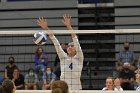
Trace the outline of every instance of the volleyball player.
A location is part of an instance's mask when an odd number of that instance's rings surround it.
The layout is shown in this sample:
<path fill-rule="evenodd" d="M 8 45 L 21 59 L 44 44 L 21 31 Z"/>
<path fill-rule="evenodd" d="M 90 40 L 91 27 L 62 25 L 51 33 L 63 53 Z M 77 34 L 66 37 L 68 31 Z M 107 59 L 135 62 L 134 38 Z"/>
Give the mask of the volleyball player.
<path fill-rule="evenodd" d="M 42 27 L 48 34 L 54 45 L 60 60 L 61 72 L 61 74 L 60 79 L 66 81 L 68 85 L 70 90 L 77 90 L 82 89 L 81 85 L 80 76 L 81 78 L 81 73 L 83 65 L 83 59 L 84 59 L 82 50 L 79 43 L 78 39 L 75 32 L 73 30 L 71 26 L 71 16 L 67 15 L 64 15 L 63 18 L 63 22 L 66 26 L 68 30 L 71 34 L 73 41 L 74 42 L 69 43 L 67 49 L 67 53 L 65 53 L 61 47 L 59 42 L 54 35 L 54 33 L 53 32 L 49 30 L 47 21 L 42 17 L 37 21 L 38 25 Z"/>

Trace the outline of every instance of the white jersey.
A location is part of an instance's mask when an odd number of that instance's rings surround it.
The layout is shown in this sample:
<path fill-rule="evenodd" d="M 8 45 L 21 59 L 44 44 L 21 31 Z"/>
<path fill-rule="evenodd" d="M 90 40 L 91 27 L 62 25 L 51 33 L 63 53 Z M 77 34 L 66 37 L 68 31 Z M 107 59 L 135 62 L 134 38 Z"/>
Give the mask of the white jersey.
<path fill-rule="evenodd" d="M 119 89 L 115 87 L 112 91 L 123 91 L 123 90 L 120 86 L 120 89 Z M 101 90 L 106 91 L 109 89 L 106 87 L 105 87 Z"/>
<path fill-rule="evenodd" d="M 53 42 L 58 55 L 60 60 L 61 72 L 61 74 L 60 79 L 66 81 L 68 85 L 70 90 L 78 90 L 82 89 L 81 85 L 80 76 L 81 78 L 81 73 L 83 65 L 83 53 L 80 46 L 79 42 L 76 36 L 73 39 L 75 49 L 76 47 L 76 52 L 77 52 L 75 56 L 74 57 L 70 57 L 66 54 L 68 53 L 65 53 L 61 47 L 59 42 L 58 41 L 55 37 L 55 36 L 51 37 L 50 37 L 52 41 Z"/>
<path fill-rule="evenodd" d="M 122 87 L 119 88 L 119 89 L 115 87 L 114 90 L 115 91 L 123 91 Z"/>

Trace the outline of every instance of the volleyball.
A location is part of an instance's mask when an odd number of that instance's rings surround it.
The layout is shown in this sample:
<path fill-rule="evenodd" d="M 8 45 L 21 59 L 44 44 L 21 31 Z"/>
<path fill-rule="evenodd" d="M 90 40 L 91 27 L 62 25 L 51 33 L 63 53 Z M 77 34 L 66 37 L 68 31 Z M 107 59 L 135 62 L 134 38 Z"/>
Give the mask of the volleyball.
<path fill-rule="evenodd" d="M 34 43 L 38 45 L 42 45 L 46 44 L 47 38 L 46 34 L 42 31 L 38 31 L 38 32 L 34 34 L 34 40 L 33 38 Z"/>

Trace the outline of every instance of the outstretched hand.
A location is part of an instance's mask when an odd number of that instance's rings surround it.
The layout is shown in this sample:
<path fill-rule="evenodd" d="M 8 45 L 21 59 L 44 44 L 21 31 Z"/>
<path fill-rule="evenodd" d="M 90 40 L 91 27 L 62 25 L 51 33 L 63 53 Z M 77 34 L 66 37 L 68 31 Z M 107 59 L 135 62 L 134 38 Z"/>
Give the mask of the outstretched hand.
<path fill-rule="evenodd" d="M 54 35 L 53 32 L 49 31 L 48 24 L 46 20 L 46 19 L 43 18 L 45 17 L 39 17 L 38 21 L 37 19 L 37 23 L 40 27 L 41 26 L 42 29 L 46 30 L 46 31 L 49 35 L 51 37 Z"/>
<path fill-rule="evenodd" d="M 77 35 L 76 34 L 73 30 L 71 26 L 71 16 L 69 15 L 65 15 L 67 14 L 63 15 L 63 21 L 62 21 L 66 26 L 69 31 L 70 31 L 73 38 Z"/>
<path fill-rule="evenodd" d="M 38 21 L 37 19 L 37 23 L 40 27 L 41 26 L 42 29 L 47 30 L 48 30 L 48 24 L 45 18 L 44 20 L 44 17 L 39 17 Z"/>
<path fill-rule="evenodd" d="M 68 29 L 71 28 L 71 16 L 69 15 L 65 15 L 67 14 L 63 15 L 63 19 L 62 22 L 65 24 Z"/>

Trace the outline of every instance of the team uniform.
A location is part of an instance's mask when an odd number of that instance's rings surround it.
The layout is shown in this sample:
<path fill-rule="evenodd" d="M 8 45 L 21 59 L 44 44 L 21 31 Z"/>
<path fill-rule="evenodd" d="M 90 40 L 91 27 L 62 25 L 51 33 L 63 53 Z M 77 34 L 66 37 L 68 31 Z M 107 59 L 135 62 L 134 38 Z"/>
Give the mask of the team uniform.
<path fill-rule="evenodd" d="M 123 91 L 123 90 L 120 86 L 120 89 L 119 89 L 115 87 L 112 91 Z M 105 87 L 101 90 L 106 91 L 108 91 L 108 89 L 109 88 Z"/>
<path fill-rule="evenodd" d="M 114 90 L 115 91 L 123 91 L 123 88 L 119 87 L 121 88 L 119 89 L 115 87 Z"/>
<path fill-rule="evenodd" d="M 55 37 L 55 36 L 51 37 L 50 37 L 52 41 L 53 42 L 58 55 L 60 60 L 61 72 L 61 74 L 60 79 L 66 81 L 68 85 L 70 90 L 78 90 L 82 89 L 80 78 L 81 77 L 81 73 L 83 65 L 83 53 L 80 46 L 79 42 L 77 38 L 77 37 L 76 35 L 73 39 L 72 37 L 74 45 L 74 46 L 76 49 L 76 55 L 73 57 L 69 57 L 64 51 L 61 47 L 59 42 L 58 41 Z"/>

